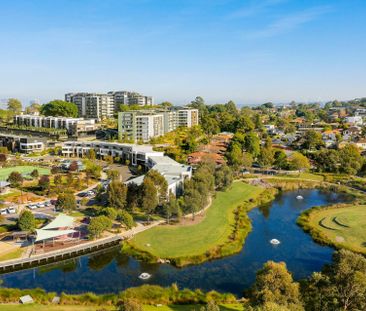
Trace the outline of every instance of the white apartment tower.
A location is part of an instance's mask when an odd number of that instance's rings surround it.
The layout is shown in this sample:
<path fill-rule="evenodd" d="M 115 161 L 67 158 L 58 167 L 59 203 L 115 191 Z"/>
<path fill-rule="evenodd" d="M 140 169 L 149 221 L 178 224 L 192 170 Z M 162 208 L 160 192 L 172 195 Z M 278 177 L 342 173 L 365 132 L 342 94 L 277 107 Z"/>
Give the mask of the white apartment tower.
<path fill-rule="evenodd" d="M 149 141 L 151 138 L 161 136 L 168 132 L 172 131 L 179 127 L 190 127 L 198 125 L 198 109 L 178 108 L 175 109 L 167 110 L 134 110 L 118 113 L 118 127 L 119 139 L 126 140 L 137 141 L 141 140 L 145 142 Z"/>
<path fill-rule="evenodd" d="M 106 118 L 114 117 L 112 116 L 119 111 L 120 105 L 138 105 L 140 106 L 153 105 L 153 98 L 150 96 L 145 96 L 135 92 L 121 91 L 111 91 L 106 94 L 94 93 L 87 93 L 83 92 L 75 93 L 69 93 L 65 94 L 65 100 L 74 103 L 78 107 L 79 117 L 92 118 L 99 120 Z"/>

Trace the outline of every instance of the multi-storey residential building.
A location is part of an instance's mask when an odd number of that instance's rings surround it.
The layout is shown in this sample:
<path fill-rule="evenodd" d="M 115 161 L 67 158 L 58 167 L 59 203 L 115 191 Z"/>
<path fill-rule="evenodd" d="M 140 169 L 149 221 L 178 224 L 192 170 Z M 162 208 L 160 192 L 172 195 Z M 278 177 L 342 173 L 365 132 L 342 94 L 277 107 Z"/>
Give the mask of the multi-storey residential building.
<path fill-rule="evenodd" d="M 149 140 L 154 137 L 160 136 L 164 134 L 164 114 L 158 114 L 153 111 L 144 110 L 142 111 L 136 111 L 120 112 L 118 115 L 118 123 L 119 137 L 122 139 L 126 139 L 134 141 L 138 141 L 141 140 L 145 142 Z"/>
<path fill-rule="evenodd" d="M 65 99 L 66 101 L 74 103 L 78 108 L 79 117 L 93 118 L 99 120 L 112 117 L 119 109 L 119 105 L 135 105 L 144 106 L 153 104 L 153 98 L 149 96 L 145 96 L 135 92 L 119 91 L 111 91 L 106 94 L 94 93 L 69 93 L 65 94 Z"/>
<path fill-rule="evenodd" d="M 108 94 L 86 93 L 69 93 L 65 95 L 65 100 L 73 103 L 78 107 L 78 111 L 79 117 L 93 118 L 99 120 L 112 117 L 117 110 L 113 95 Z"/>
<path fill-rule="evenodd" d="M 118 126 L 119 138 L 135 141 L 141 140 L 145 142 L 154 137 L 157 137 L 174 130 L 179 127 L 190 127 L 198 125 L 198 109 L 180 108 L 174 108 L 170 110 L 135 110 L 123 112 L 119 112 L 118 117 Z"/>
<path fill-rule="evenodd" d="M 21 126 L 35 127 L 44 128 L 63 129 L 67 130 L 69 135 L 77 135 L 83 133 L 87 133 L 94 132 L 97 128 L 94 119 L 73 118 L 63 117 L 58 117 L 34 115 L 15 115 L 13 120 L 14 124 Z"/>
<path fill-rule="evenodd" d="M 146 106 L 153 105 L 153 97 L 149 96 L 145 96 L 140 94 L 136 92 L 120 91 L 110 91 L 112 92 L 108 92 L 108 94 L 113 96 L 114 100 L 117 105 L 133 105 Z"/>

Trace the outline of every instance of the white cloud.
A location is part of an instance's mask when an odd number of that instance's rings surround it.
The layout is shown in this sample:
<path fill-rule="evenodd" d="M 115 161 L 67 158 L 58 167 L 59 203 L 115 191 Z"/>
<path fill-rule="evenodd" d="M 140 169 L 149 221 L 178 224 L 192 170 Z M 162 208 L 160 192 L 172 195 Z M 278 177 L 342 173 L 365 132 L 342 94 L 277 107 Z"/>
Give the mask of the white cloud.
<path fill-rule="evenodd" d="M 331 11 L 331 7 L 327 6 L 322 6 L 318 7 L 315 7 L 283 17 L 278 19 L 261 30 L 253 31 L 249 33 L 245 34 L 245 37 L 250 38 L 258 38 L 271 37 L 285 33 L 290 31 L 302 25 L 310 22 L 327 13 Z"/>

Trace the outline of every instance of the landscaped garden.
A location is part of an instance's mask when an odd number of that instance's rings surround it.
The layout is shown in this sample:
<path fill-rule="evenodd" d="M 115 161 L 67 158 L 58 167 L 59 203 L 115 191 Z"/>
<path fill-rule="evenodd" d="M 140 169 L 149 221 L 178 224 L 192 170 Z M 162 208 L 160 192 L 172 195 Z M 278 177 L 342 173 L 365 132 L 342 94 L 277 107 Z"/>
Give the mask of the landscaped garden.
<path fill-rule="evenodd" d="M 144 251 L 158 258 L 167 258 L 171 259 L 186 258 L 203 255 L 215 248 L 226 243 L 233 231 L 236 219 L 234 211 L 245 202 L 254 201 L 264 190 L 263 188 L 254 186 L 240 182 L 235 182 L 228 191 L 218 192 L 213 200 L 211 207 L 207 211 L 205 217 L 200 223 L 191 225 L 169 225 L 156 227 L 139 234 L 130 242 L 133 248 Z"/>
<path fill-rule="evenodd" d="M 330 244 L 336 245 L 338 247 L 343 247 L 357 252 L 366 253 L 366 205 L 360 205 L 358 206 L 348 206 L 337 208 L 316 208 L 311 210 L 301 218 L 305 221 L 306 230 L 307 228 L 315 238 L 317 237 L 326 241 Z M 301 219 L 299 224 L 302 224 Z"/>
<path fill-rule="evenodd" d="M 9 167 L 1 168 L 0 171 L 0 180 L 2 181 L 6 181 L 10 174 L 15 171 L 18 172 L 24 176 L 24 175 L 28 175 L 32 173 L 35 170 L 37 170 L 40 176 L 41 175 L 48 175 L 50 174 L 50 170 L 46 168 L 34 166 L 15 166 L 13 167 Z"/>

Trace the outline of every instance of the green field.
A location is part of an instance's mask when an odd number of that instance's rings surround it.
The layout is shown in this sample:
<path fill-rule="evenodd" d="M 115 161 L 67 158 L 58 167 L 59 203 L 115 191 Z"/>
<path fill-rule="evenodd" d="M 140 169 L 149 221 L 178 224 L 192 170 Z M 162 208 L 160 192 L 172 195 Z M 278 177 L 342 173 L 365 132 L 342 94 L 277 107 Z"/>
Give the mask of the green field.
<path fill-rule="evenodd" d="M 36 304 L 26 305 L 21 305 L 15 304 L 13 305 L 9 304 L 1 305 L 0 303 L 0 310 L 3 311 L 94 311 L 103 309 L 104 310 L 116 310 L 116 308 L 107 306 L 75 306 L 43 305 Z M 158 306 L 144 305 L 143 308 L 144 311 L 199 311 L 201 306 L 202 305 L 184 305 Z M 240 304 L 226 304 L 224 305 L 220 305 L 220 310 L 225 311 L 243 311 L 243 306 Z"/>
<path fill-rule="evenodd" d="M 22 305 L 16 304 L 12 305 L 10 304 L 6 304 L 4 305 L 0 304 L 0 310 L 3 311 L 94 311 L 101 310 L 102 307 L 98 306 L 69 306 L 49 305 L 42 305 L 36 304 Z M 115 310 L 115 308 L 111 308 L 103 307 L 104 309 L 109 310 Z"/>
<path fill-rule="evenodd" d="M 50 170 L 49 169 L 33 166 L 14 166 L 16 167 L 11 167 L 1 168 L 0 171 L 0 181 L 6 181 L 11 172 L 16 171 L 24 175 L 30 174 L 33 170 L 37 169 L 39 173 L 39 175 L 48 175 L 50 174 Z"/>
<path fill-rule="evenodd" d="M 153 256 L 161 258 L 173 258 L 202 255 L 207 251 L 226 242 L 232 231 L 232 226 L 235 221 L 233 211 L 245 200 L 257 197 L 263 190 L 263 188 L 257 187 L 240 182 L 235 182 L 230 189 L 224 192 L 217 192 L 216 196 L 210 208 L 207 210 L 205 218 L 199 223 L 194 225 L 180 226 L 163 226 L 155 227 L 139 234 L 130 242 L 133 247 L 151 253 Z"/>
<path fill-rule="evenodd" d="M 314 227 L 322 233 L 326 235 L 327 239 L 337 246 L 344 247 L 357 252 L 366 253 L 366 206 L 360 205 L 362 206 L 356 206 L 333 209 L 323 209 L 315 210 L 310 213 L 309 221 L 309 225 Z"/>

